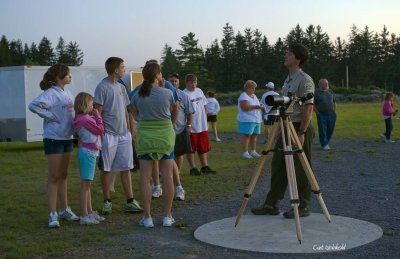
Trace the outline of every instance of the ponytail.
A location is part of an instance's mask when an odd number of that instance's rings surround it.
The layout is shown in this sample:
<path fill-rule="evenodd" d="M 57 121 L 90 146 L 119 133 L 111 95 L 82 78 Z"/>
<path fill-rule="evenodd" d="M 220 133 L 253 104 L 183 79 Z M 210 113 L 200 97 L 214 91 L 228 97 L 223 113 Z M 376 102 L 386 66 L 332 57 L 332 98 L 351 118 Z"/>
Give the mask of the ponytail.
<path fill-rule="evenodd" d="M 152 85 L 155 81 L 157 77 L 161 72 L 161 68 L 159 64 L 155 62 L 146 62 L 146 64 L 143 68 L 142 73 L 144 79 L 141 88 L 138 93 L 140 97 L 144 97 L 149 96 L 151 91 Z"/>
<path fill-rule="evenodd" d="M 40 83 L 40 89 L 44 91 L 52 87 L 52 86 L 57 84 L 57 79 L 60 80 L 64 78 L 68 75 L 69 71 L 69 70 L 68 66 L 61 64 L 55 64 L 49 68 L 43 76 L 43 78 L 41 82 Z"/>
<path fill-rule="evenodd" d="M 151 91 L 152 85 L 149 81 L 149 80 L 144 79 L 146 80 L 143 80 L 143 82 L 138 94 L 139 94 L 140 97 L 144 97 L 149 96 Z"/>

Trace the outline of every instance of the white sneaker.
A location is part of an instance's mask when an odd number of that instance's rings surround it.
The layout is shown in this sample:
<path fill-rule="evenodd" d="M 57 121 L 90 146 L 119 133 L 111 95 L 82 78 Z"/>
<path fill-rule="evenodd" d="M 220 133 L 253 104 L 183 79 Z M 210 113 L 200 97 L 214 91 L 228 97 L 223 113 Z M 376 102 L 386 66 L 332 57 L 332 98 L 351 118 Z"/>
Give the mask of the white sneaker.
<path fill-rule="evenodd" d="M 185 199 L 185 192 L 182 186 L 177 186 L 176 189 L 176 193 L 175 197 L 177 201 L 178 200 L 184 201 Z"/>
<path fill-rule="evenodd" d="M 162 195 L 162 189 L 160 185 L 155 185 L 152 189 L 152 198 L 156 199 L 161 197 Z"/>
<path fill-rule="evenodd" d="M 247 151 L 243 153 L 242 157 L 246 159 L 253 159 L 253 158 Z"/>
<path fill-rule="evenodd" d="M 80 219 L 80 224 L 83 225 L 94 225 L 99 224 L 99 221 L 98 221 L 89 215 L 92 215 L 90 214 L 85 216 L 81 216 Z"/>
<path fill-rule="evenodd" d="M 59 211 L 59 218 L 68 220 L 69 221 L 79 221 L 80 218 L 75 214 L 74 214 L 70 208 L 71 207 L 67 207 L 64 211 Z"/>
<path fill-rule="evenodd" d="M 219 142 L 223 141 L 219 138 L 216 138 L 217 143 L 218 142 Z"/>
<path fill-rule="evenodd" d="M 170 217 L 167 216 L 163 218 L 163 226 L 166 227 L 171 227 L 175 222 L 174 218 L 172 216 Z"/>
<path fill-rule="evenodd" d="M 142 226 L 144 226 L 146 228 L 150 228 L 154 227 L 153 221 L 151 217 L 145 218 L 147 217 L 141 217 L 143 218 L 139 221 L 139 225 Z"/>
<path fill-rule="evenodd" d="M 389 139 L 384 142 L 388 143 L 395 143 L 395 141 L 393 140 Z"/>
<path fill-rule="evenodd" d="M 325 145 L 325 146 L 321 148 L 324 150 L 330 150 L 331 149 L 329 145 Z"/>
<path fill-rule="evenodd" d="M 383 134 L 380 135 L 380 136 L 383 140 L 384 141 L 386 142 L 387 140 L 385 135 Z"/>
<path fill-rule="evenodd" d="M 48 222 L 49 220 L 48 227 L 51 228 L 56 228 L 60 226 L 58 219 L 58 215 L 57 212 L 51 212 L 49 213 Z"/>
<path fill-rule="evenodd" d="M 257 158 L 261 157 L 260 153 L 259 155 L 255 150 L 252 150 L 250 154 L 252 157 Z"/>
<path fill-rule="evenodd" d="M 88 216 L 100 222 L 105 220 L 105 218 L 99 215 L 97 211 L 92 211 L 92 213 L 88 214 Z"/>

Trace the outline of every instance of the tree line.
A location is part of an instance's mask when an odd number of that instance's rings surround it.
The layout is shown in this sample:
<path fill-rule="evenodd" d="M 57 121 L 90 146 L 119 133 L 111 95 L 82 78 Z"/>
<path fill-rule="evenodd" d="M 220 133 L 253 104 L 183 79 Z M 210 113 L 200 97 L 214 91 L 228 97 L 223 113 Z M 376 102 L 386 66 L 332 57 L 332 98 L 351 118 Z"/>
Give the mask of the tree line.
<path fill-rule="evenodd" d="M 353 24 L 347 41 L 339 37 L 332 41 L 327 33 L 322 30 L 321 26 L 310 25 L 304 30 L 298 25 L 291 30 L 286 37 L 277 39 L 276 43 L 270 44 L 267 37 L 257 29 L 246 28 L 243 32 L 235 32 L 230 24 L 226 23 L 222 31 L 223 35 L 221 41 L 215 40 L 204 49 L 199 45 L 194 33 L 190 32 L 179 41 L 180 48 L 175 50 L 167 44 L 163 47 L 161 62 L 164 76 L 176 72 L 181 74 L 194 73 L 199 77 L 199 85 L 206 89 L 213 89 L 219 92 L 227 92 L 240 90 L 244 82 L 249 79 L 255 80 L 260 86 L 272 81 L 281 86 L 287 75 L 287 70 L 283 65 L 283 59 L 290 43 L 302 43 L 310 50 L 310 58 L 303 68 L 316 82 L 321 78 L 327 78 L 334 86 L 346 86 L 346 66 L 348 70 L 348 87 L 359 88 L 372 85 L 392 91 L 400 94 L 400 36 L 389 32 L 385 25 L 380 33 L 372 32 L 367 25 L 364 29 L 359 29 Z"/>
<path fill-rule="evenodd" d="M 70 66 L 78 66 L 82 65 L 84 55 L 78 44 L 72 41 L 68 43 L 61 37 L 59 38 L 58 43 L 54 49 L 50 40 L 44 36 L 38 44 L 32 42 L 29 46 L 27 43 L 23 44 L 21 40 L 8 40 L 4 34 L 0 41 L 0 67 L 9 66 L 32 65 L 50 66 L 57 63 L 61 63 Z"/>

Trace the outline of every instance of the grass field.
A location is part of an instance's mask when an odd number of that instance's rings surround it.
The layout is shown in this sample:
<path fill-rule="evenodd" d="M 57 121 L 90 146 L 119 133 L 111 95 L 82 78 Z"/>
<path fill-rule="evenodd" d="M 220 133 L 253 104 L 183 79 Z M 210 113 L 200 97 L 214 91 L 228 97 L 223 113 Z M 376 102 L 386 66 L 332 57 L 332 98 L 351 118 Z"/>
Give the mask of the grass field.
<path fill-rule="evenodd" d="M 107 217 L 106 221 L 97 226 L 80 226 L 79 223 L 61 222 L 60 229 L 47 229 L 47 216 L 48 212 L 46 194 L 47 163 L 40 142 L 32 143 L 16 143 L 0 143 L 0 257 L 11 258 L 39 256 L 56 256 L 73 247 L 81 247 L 101 242 L 110 237 L 129 233 L 138 229 L 137 225 L 140 215 L 134 214 L 125 214 L 119 209 L 125 201 L 119 179 L 116 182 L 116 193 L 112 194 L 114 209 L 113 214 Z M 186 161 L 181 175 L 182 181 L 187 193 L 187 200 L 183 202 L 174 202 L 174 209 L 182 208 L 187 204 L 194 204 L 222 198 L 237 190 L 244 190 L 247 186 L 252 172 L 256 162 L 241 159 L 241 149 L 240 142 L 234 139 L 211 143 L 213 148 L 209 155 L 209 164 L 218 171 L 218 174 L 198 177 L 189 176 Z M 358 104 L 338 104 L 338 117 L 334 138 L 357 138 L 379 140 L 379 136 L 384 130 L 384 124 L 381 113 L 381 103 L 362 103 Z M 79 214 L 79 188 L 80 182 L 75 149 L 71 166 L 69 181 L 69 203 L 75 212 Z M 230 133 L 236 131 L 236 107 L 223 107 L 218 117 L 218 127 L 220 132 Z M 98 209 L 102 206 L 102 198 L 98 171 L 92 186 L 92 194 L 94 207 Z M 152 207 L 153 214 L 161 214 L 162 200 L 155 200 Z M 393 139 L 398 140 L 399 136 L 400 120 L 394 119 Z M 134 193 L 138 194 L 138 173 L 133 173 Z M 190 224 L 190 218 L 188 220 L 181 225 Z M 314 117 L 313 125 L 317 126 Z M 135 194 L 136 199 L 141 199 Z"/>
<path fill-rule="evenodd" d="M 383 133 L 385 129 L 382 113 L 382 103 L 356 103 L 354 104 L 338 104 L 337 109 L 337 120 L 334 133 L 334 137 L 339 138 L 350 138 L 373 139 L 379 139 L 379 135 Z M 236 121 L 237 107 L 233 106 L 229 107 L 223 107 L 221 112 L 218 116 L 218 130 L 221 132 L 235 132 L 237 125 Z M 393 139 L 400 139 L 400 132 L 398 129 L 400 125 L 400 121 L 394 116 L 393 123 L 394 127 L 393 134 Z M 312 123 L 317 132 L 317 126 L 316 117 L 314 113 Z M 400 104 L 395 104 L 395 107 L 399 107 Z"/>

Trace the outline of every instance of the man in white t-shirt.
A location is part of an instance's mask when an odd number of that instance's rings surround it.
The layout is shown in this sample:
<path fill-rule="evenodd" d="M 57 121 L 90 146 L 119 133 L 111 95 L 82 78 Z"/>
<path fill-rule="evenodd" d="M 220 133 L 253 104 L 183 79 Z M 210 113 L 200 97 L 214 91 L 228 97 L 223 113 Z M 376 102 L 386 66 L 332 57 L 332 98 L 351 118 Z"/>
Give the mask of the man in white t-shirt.
<path fill-rule="evenodd" d="M 263 117 L 264 129 L 264 134 L 265 138 L 264 143 L 265 145 L 268 141 L 268 126 L 272 126 L 276 120 L 277 118 L 277 116 L 275 115 L 271 115 L 269 114 L 272 108 L 272 106 L 267 105 L 266 101 L 266 97 L 272 95 L 279 95 L 278 93 L 274 91 L 274 83 L 272 82 L 268 82 L 266 85 L 267 90 L 262 96 L 260 102 L 264 105 L 265 109 L 265 112 Z"/>
<path fill-rule="evenodd" d="M 191 125 L 186 125 L 191 127 L 191 133 L 190 137 L 192 149 L 191 153 L 187 155 L 188 160 L 190 167 L 190 175 L 196 175 L 207 174 L 211 173 L 215 175 L 216 171 L 212 169 L 208 166 L 207 153 L 211 148 L 208 136 L 207 111 L 207 100 L 202 90 L 197 87 L 197 77 L 193 74 L 188 74 L 185 78 L 186 88 L 182 91 L 187 94 L 194 108 L 194 112 L 192 117 L 192 121 Z M 201 165 L 200 171 L 196 168 L 194 153 L 197 152 Z"/>

